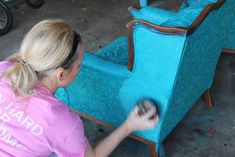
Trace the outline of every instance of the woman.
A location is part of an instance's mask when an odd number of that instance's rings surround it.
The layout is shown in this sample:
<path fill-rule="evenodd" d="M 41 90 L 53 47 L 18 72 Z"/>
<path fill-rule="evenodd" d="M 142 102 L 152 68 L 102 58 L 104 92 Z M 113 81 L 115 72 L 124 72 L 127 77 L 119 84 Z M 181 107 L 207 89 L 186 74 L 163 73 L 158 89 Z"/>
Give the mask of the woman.
<path fill-rule="evenodd" d="M 105 157 L 109 155 L 121 141 L 133 131 L 138 130 L 143 130 L 153 128 L 159 122 L 157 118 L 149 120 L 151 116 L 156 112 L 153 108 L 143 116 L 139 116 L 137 107 L 132 111 L 126 121 L 93 149 L 90 145 L 84 133 L 83 125 L 79 116 L 68 109 L 69 108 L 53 96 L 56 90 L 61 87 L 65 87 L 73 81 L 78 73 L 84 56 L 83 46 L 80 35 L 71 29 L 67 24 L 60 20 L 44 20 L 33 27 L 27 34 L 22 42 L 19 53 L 13 55 L 5 61 L 0 62 L 0 72 L 1 76 L 0 85 L 0 157 L 14 156 L 21 157 L 45 157 L 54 152 L 60 157 Z"/>

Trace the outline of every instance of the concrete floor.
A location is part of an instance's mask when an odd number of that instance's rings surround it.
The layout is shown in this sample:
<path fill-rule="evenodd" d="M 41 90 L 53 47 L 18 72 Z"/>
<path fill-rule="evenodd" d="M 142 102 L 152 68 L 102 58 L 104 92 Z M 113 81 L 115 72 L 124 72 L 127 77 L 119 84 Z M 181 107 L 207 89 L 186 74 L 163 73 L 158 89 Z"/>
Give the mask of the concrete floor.
<path fill-rule="evenodd" d="M 180 123 L 172 132 L 164 142 L 165 149 L 168 157 L 235 157 L 235 69 L 235 55 L 222 54 L 216 72 L 212 89 L 212 95 L 214 99 L 215 105 L 212 109 L 207 109 L 200 99 L 191 110 Z M 127 10 L 128 6 L 135 5 L 138 0 L 65 0 L 61 1 L 51 0 L 45 0 L 44 6 L 37 10 L 31 9 L 25 4 L 12 8 L 14 23 L 12 30 L 7 34 L 0 38 L 0 58 L 1 60 L 18 50 L 21 41 L 25 34 L 31 27 L 42 19 L 53 18 L 58 18 L 63 19 L 81 33 L 87 49 L 93 51 L 106 44 L 120 35 L 126 35 L 127 30 L 125 26 L 132 19 Z M 150 156 L 148 146 L 128 138 L 109 156 L 114 157 L 145 157 Z M 84 119 L 85 131 L 92 145 L 96 145 L 99 141 L 109 134 L 110 130 L 104 128 Z M 159 0 L 157 4 L 165 8 L 175 11 L 179 6 L 182 0 Z"/>

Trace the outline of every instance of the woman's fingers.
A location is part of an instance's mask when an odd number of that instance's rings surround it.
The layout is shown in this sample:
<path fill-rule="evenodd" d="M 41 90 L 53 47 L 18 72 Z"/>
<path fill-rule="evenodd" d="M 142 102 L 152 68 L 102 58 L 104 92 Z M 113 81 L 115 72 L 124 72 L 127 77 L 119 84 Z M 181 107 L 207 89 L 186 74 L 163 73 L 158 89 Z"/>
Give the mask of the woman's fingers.
<path fill-rule="evenodd" d="M 159 116 L 158 115 L 156 116 L 152 119 L 149 120 L 149 123 L 150 127 L 154 128 L 159 122 Z"/>
<path fill-rule="evenodd" d="M 145 122 L 146 129 L 151 129 L 153 128 L 158 124 L 159 120 L 159 115 L 156 115 L 156 108 L 152 108 L 146 112 L 141 118 L 143 118 Z"/>
<path fill-rule="evenodd" d="M 149 119 L 156 114 L 156 108 L 155 107 L 151 107 L 143 116 L 144 118 Z"/>
<path fill-rule="evenodd" d="M 140 107 L 136 106 L 135 107 L 133 110 L 133 112 L 135 115 L 138 114 L 139 110 L 139 108 Z"/>
<path fill-rule="evenodd" d="M 139 107 L 137 106 L 135 106 L 131 113 L 126 121 L 126 123 L 128 127 L 132 131 L 139 130 L 143 130 L 150 129 L 154 128 L 159 121 L 159 117 L 160 116 L 156 115 L 156 108 L 154 107 L 149 108 L 149 110 L 147 110 L 147 112 L 142 115 L 139 115 Z"/>
<path fill-rule="evenodd" d="M 144 123 L 144 124 L 141 125 L 146 126 L 141 130 L 151 129 L 155 128 L 159 121 L 159 119 L 156 115 L 156 117 L 152 119 L 146 119 Z"/>

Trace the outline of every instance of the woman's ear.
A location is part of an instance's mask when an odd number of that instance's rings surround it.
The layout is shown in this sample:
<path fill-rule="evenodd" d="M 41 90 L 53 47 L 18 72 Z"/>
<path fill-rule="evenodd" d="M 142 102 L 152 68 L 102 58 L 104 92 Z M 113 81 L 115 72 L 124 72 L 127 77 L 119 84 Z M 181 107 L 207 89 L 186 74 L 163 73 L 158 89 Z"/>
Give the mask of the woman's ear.
<path fill-rule="evenodd" d="M 56 69 L 56 78 L 59 84 L 64 84 L 62 83 L 66 78 L 67 77 L 66 74 L 67 74 L 65 69 L 61 67 L 61 68 Z"/>

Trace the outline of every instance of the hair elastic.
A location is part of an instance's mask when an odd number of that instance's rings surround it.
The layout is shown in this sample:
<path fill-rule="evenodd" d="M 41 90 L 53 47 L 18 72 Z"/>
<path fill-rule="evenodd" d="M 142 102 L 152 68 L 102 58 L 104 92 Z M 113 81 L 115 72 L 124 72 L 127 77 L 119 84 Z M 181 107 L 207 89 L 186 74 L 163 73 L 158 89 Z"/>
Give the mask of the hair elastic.
<path fill-rule="evenodd" d="M 28 63 L 24 61 L 21 57 L 17 57 L 17 59 L 20 64 L 24 65 L 28 64 Z"/>

